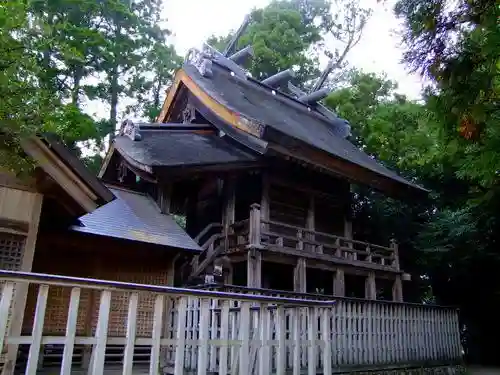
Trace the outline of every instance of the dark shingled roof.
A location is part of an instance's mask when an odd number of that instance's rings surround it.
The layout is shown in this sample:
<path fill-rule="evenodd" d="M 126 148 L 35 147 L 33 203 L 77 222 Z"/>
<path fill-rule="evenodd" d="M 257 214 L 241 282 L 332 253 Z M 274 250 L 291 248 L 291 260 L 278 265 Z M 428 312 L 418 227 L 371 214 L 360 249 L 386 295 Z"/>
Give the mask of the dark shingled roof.
<path fill-rule="evenodd" d="M 266 125 L 280 132 L 324 151 L 334 156 L 358 165 L 373 172 L 422 191 L 422 188 L 406 180 L 379 163 L 374 159 L 360 150 L 349 141 L 334 134 L 334 126 L 342 126 L 343 119 L 331 121 L 313 109 L 309 110 L 307 106 L 288 96 L 278 92 L 273 96 L 272 89 L 251 78 L 243 79 L 230 75 L 230 71 L 214 62 L 212 66 L 213 76 L 204 78 L 194 66 L 186 64 L 183 68 L 186 72 L 204 91 L 221 104 L 232 110 Z"/>
<path fill-rule="evenodd" d="M 116 188 L 110 188 L 117 199 L 80 218 L 81 226 L 72 226 L 70 230 L 98 235 L 149 243 L 153 244 L 194 251 L 201 251 L 200 247 L 194 241 L 174 220 L 171 215 L 162 214 L 156 205 L 150 198 L 143 194 Z"/>
<path fill-rule="evenodd" d="M 216 134 L 206 134 L 196 133 L 191 130 L 169 130 L 169 123 L 156 126 L 154 130 L 151 126 L 146 129 L 141 128 L 140 132 L 142 139 L 138 141 L 134 141 L 127 136 L 120 136 L 115 139 L 115 146 L 118 150 L 139 163 L 150 166 L 171 166 L 169 167 L 188 165 L 208 165 L 220 163 L 243 162 L 250 162 L 256 160 L 255 156 L 240 149 L 230 144 Z M 179 124 L 174 124 L 178 127 Z"/>

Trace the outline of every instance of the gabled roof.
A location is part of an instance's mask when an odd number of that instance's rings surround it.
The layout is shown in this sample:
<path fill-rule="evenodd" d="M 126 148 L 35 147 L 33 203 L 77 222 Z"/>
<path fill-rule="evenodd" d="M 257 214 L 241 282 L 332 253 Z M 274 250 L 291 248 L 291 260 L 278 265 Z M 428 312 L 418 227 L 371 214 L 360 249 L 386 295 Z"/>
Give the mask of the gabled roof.
<path fill-rule="evenodd" d="M 168 121 L 179 95 L 187 88 L 203 108 L 202 115 L 233 139 L 258 153 L 264 154 L 273 152 L 290 158 L 317 165 L 328 171 L 339 174 L 354 181 L 360 182 L 397 195 L 397 191 L 428 192 L 421 187 L 406 180 L 384 166 L 355 146 L 341 135 L 345 133 L 346 121 L 339 118 L 333 113 L 318 105 L 310 105 L 252 78 L 234 74 L 226 67 L 213 61 L 210 75 L 202 75 L 197 67 L 187 63 L 177 72 L 174 84 L 166 99 L 158 120 L 160 122 Z"/>
<path fill-rule="evenodd" d="M 80 218 L 80 225 L 71 226 L 71 230 L 90 234 L 148 243 L 152 244 L 193 251 L 201 251 L 199 246 L 175 221 L 171 215 L 162 214 L 154 202 L 147 195 L 115 187 L 109 187 L 116 197 L 115 200 Z"/>
<path fill-rule="evenodd" d="M 34 159 L 40 169 L 44 171 L 45 175 L 58 185 L 63 193 L 67 195 L 73 203 L 71 205 L 72 214 L 77 217 L 92 211 L 98 207 L 113 200 L 114 196 L 99 180 L 95 175 L 91 173 L 81 161 L 67 149 L 65 145 L 54 135 L 50 134 L 44 134 L 22 140 L 21 145 L 23 149 L 28 155 Z M 67 198 L 64 202 L 68 202 Z"/>
<path fill-rule="evenodd" d="M 314 107 L 306 105 L 285 94 L 279 92 L 251 78 L 242 79 L 237 76 L 231 76 L 231 72 L 226 68 L 213 62 L 211 78 L 203 77 L 193 65 L 186 65 L 182 68 L 196 84 L 218 102 L 234 112 L 240 113 L 260 124 L 266 126 L 262 138 L 266 139 L 266 134 L 273 130 L 301 141 L 329 154 L 406 185 L 420 189 L 421 188 L 406 180 L 384 166 L 355 146 L 348 140 L 339 136 L 339 128 L 345 126 L 346 121 L 337 117 L 333 120 L 316 111 Z"/>

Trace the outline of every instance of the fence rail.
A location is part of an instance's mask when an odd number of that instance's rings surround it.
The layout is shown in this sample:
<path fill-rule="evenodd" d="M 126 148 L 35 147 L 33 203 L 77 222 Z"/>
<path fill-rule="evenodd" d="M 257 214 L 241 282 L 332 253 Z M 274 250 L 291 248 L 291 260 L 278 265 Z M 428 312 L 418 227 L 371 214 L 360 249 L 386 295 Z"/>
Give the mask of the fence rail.
<path fill-rule="evenodd" d="M 253 374 L 330 374 L 345 367 L 383 367 L 406 366 L 413 363 L 448 363 L 461 357 L 457 309 L 359 300 L 320 301 L 303 298 L 293 298 L 147 285 L 39 274 L 0 271 L 0 280 L 3 284 L 0 302 L 0 348 L 29 345 L 25 374 L 34 375 L 40 365 L 41 348 L 46 344 L 61 347 L 61 375 L 69 375 L 75 367 L 72 362 L 75 346 L 84 345 L 92 347 L 92 354 L 89 369 L 90 374 L 102 374 L 108 361 L 106 347 L 117 345 L 123 347 L 122 365 L 124 375 L 131 375 L 134 364 L 134 353 L 139 345 L 149 348 L 149 374 L 156 375 L 163 371 L 179 375 L 195 371 L 200 375 L 209 373 L 246 375 Z M 36 287 L 37 297 L 33 315 L 32 324 L 21 334 L 9 333 L 9 313 L 18 283 L 28 283 Z M 80 334 L 77 328 L 82 312 L 82 293 L 90 289 L 98 294 L 96 321 L 91 332 Z M 50 291 L 55 288 L 67 289 L 69 298 L 64 302 L 64 334 L 56 335 L 48 328 L 55 315 L 49 313 L 53 307 Z M 147 329 L 138 328 L 146 324 Z"/>

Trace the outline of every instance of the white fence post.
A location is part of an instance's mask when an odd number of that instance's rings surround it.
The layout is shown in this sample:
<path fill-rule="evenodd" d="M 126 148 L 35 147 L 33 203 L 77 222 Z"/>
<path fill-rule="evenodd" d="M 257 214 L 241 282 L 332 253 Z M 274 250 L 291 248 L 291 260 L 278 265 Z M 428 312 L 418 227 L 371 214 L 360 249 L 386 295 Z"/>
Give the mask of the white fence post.
<path fill-rule="evenodd" d="M 0 348 L 30 344 L 26 374 L 35 375 L 39 364 L 41 345 L 47 343 L 63 346 L 61 375 L 71 375 L 74 345 L 92 345 L 91 374 L 100 375 L 105 371 L 106 349 L 108 345 L 124 345 L 122 375 L 131 375 L 136 345 L 151 347 L 149 366 L 149 375 L 158 375 L 160 354 L 165 347 L 175 346 L 173 375 L 184 375 L 185 371 L 196 371 L 197 375 L 205 375 L 209 372 L 217 372 L 221 375 L 235 374 L 242 375 L 266 375 L 270 373 L 300 375 L 306 366 L 308 375 L 332 374 L 333 368 L 351 366 L 398 366 L 415 362 L 440 360 L 444 363 L 461 358 L 458 310 L 433 306 L 404 304 L 391 302 L 341 299 L 334 303 L 309 300 L 306 295 L 295 298 L 226 293 L 81 279 L 55 276 L 28 274 L 29 278 L 22 283 L 39 285 L 38 296 L 32 332 L 24 335 L 8 333 L 8 314 L 19 277 L 10 279 L 2 274 L 9 271 L 0 270 L 0 281 L 5 282 L 0 297 Z M 49 288 L 53 286 L 71 288 L 70 298 L 64 301 L 68 305 L 65 334 L 59 337 L 46 330 L 53 299 L 48 305 Z M 84 288 L 99 290 L 101 294 L 96 332 L 92 337 L 77 336 L 77 324 L 85 305 L 80 299 Z M 154 295 L 154 308 L 146 306 L 152 314 L 152 331 L 146 336 L 136 333 L 139 308 L 144 309 L 142 293 L 147 293 L 149 303 Z M 127 319 L 116 319 L 120 307 L 112 306 L 112 293 L 129 293 Z M 163 336 L 166 313 L 177 321 L 172 323 L 172 335 Z M 165 312 L 165 298 L 176 298 L 174 310 Z M 119 336 L 107 337 L 112 322 L 112 332 L 122 332 L 119 324 L 123 324 L 127 331 Z"/>
<path fill-rule="evenodd" d="M 68 310 L 68 314 L 66 330 L 66 334 L 64 346 L 62 363 L 61 368 L 61 375 L 71 375 L 71 369 L 74 346 L 76 335 L 76 327 L 80 300 L 81 288 L 72 288 L 70 297 L 70 301 Z"/>
<path fill-rule="evenodd" d="M 49 287 L 48 285 L 40 285 L 39 289 L 32 332 L 32 342 L 30 346 L 26 371 L 26 375 L 36 375 L 37 370 L 42 339 L 45 314 L 46 306 L 48 297 Z"/>

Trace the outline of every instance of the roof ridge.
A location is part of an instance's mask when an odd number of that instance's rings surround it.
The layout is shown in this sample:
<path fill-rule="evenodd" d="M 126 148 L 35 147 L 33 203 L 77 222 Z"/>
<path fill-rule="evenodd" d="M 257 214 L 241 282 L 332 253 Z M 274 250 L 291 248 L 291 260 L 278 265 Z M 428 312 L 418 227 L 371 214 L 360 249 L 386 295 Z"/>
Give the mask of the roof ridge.
<path fill-rule="evenodd" d="M 241 82 L 247 81 L 256 84 L 255 88 L 264 92 L 268 95 L 271 95 L 284 104 L 288 105 L 297 110 L 314 117 L 322 122 L 326 125 L 332 127 L 338 126 L 334 120 L 319 112 L 315 106 L 302 102 L 296 98 L 280 90 L 278 90 L 268 85 L 264 84 L 256 79 L 248 76 L 244 79 L 235 75 L 228 78 L 243 81 Z M 336 117 L 336 121 L 342 122 L 346 122 L 346 120 L 338 116 L 333 112 L 323 106 L 326 110 Z M 214 64 L 228 72 L 232 72 L 229 68 L 213 60 Z M 336 133 L 332 131 L 333 135 L 340 138 Z M 317 103 L 318 106 L 322 104 Z"/>

